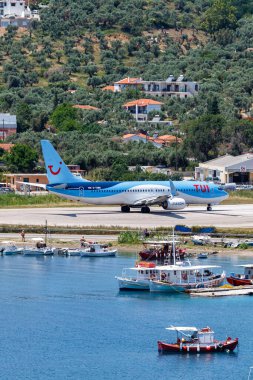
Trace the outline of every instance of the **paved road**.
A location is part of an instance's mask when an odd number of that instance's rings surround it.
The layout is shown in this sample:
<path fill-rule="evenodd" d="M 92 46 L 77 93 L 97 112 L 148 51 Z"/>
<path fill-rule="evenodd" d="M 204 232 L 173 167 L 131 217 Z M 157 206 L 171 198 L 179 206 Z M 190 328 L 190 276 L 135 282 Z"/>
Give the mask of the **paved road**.
<path fill-rule="evenodd" d="M 102 207 L 44 208 L 8 209 L 0 209 L 0 224 L 40 225 L 44 225 L 46 219 L 49 226 L 67 226 L 71 227 L 78 226 L 125 226 L 131 228 L 148 228 L 173 226 L 177 224 L 181 224 L 189 226 L 195 225 L 225 227 L 253 227 L 253 204 L 249 205 L 218 205 L 213 207 L 213 211 L 207 212 L 204 206 L 193 207 L 189 207 L 184 210 L 176 212 L 169 212 L 157 207 L 152 207 L 150 214 L 143 214 L 138 210 L 131 211 L 130 213 L 121 213 L 119 207 Z"/>

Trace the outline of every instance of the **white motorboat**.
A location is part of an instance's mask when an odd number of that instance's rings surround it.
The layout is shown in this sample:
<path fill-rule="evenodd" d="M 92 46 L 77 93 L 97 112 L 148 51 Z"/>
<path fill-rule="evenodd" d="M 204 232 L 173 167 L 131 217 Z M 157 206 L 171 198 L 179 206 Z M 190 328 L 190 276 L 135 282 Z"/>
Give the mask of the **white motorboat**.
<path fill-rule="evenodd" d="M 23 255 L 26 256 L 50 256 L 54 255 L 54 249 L 52 248 L 46 248 L 48 247 L 40 248 L 31 248 L 27 247 L 23 249 Z"/>
<path fill-rule="evenodd" d="M 82 250 L 77 248 L 76 249 L 72 248 L 66 248 L 66 252 L 65 255 L 68 256 L 81 256 L 81 254 Z"/>
<path fill-rule="evenodd" d="M 2 252 L 4 256 L 5 255 L 12 255 L 21 254 L 23 253 L 23 249 L 21 246 L 20 248 L 18 247 L 14 244 L 10 244 L 8 245 L 4 248 Z"/>
<path fill-rule="evenodd" d="M 106 245 L 101 244 L 97 243 L 90 243 L 88 247 L 86 248 L 80 249 L 81 255 L 81 257 L 111 257 L 116 255 L 117 251 L 117 249 L 108 249 L 110 248 Z"/>
<path fill-rule="evenodd" d="M 114 277 L 118 280 L 119 290 L 143 290 L 150 291 L 149 284 L 150 280 L 157 277 L 158 272 L 157 267 L 154 263 L 144 261 L 139 263 L 135 267 L 129 268 L 124 268 L 122 271 L 122 275 Z"/>

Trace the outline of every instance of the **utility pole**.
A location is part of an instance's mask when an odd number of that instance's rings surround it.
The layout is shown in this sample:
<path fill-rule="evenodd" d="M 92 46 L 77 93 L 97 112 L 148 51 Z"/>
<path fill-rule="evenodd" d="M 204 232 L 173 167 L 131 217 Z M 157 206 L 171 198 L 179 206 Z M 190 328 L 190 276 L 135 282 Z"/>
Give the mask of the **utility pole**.
<path fill-rule="evenodd" d="M 4 142 L 5 138 L 5 134 L 4 129 L 5 131 L 5 126 L 4 117 L 2 121 L 3 123 L 2 122 L 3 126 L 3 139 L 2 139 Z"/>
<path fill-rule="evenodd" d="M 177 173 L 178 169 L 178 127 L 176 130 L 176 145 L 175 149 L 176 147 L 175 154 L 176 152 L 175 159 L 175 169 Z"/>

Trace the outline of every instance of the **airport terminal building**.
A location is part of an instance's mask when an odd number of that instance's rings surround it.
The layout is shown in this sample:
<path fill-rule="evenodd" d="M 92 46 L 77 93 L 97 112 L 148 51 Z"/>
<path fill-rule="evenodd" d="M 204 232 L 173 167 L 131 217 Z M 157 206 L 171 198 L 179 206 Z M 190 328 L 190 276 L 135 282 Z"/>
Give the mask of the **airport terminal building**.
<path fill-rule="evenodd" d="M 195 178 L 202 181 L 207 180 L 219 180 L 223 183 L 249 184 L 253 184 L 253 154 L 249 153 L 237 156 L 227 155 L 222 156 L 218 158 L 201 163 L 195 169 Z"/>

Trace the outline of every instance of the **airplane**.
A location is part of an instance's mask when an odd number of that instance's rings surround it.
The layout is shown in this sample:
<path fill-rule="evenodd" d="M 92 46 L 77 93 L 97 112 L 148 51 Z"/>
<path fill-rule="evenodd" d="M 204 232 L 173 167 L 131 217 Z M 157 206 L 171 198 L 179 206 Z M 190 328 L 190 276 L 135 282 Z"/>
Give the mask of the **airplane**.
<path fill-rule="evenodd" d="M 121 205 L 121 211 L 126 213 L 135 208 L 140 208 L 142 213 L 149 213 L 151 205 L 159 205 L 164 209 L 169 211 L 182 210 L 190 204 L 207 204 L 207 211 L 212 211 L 212 206 L 219 203 L 228 197 L 228 193 L 221 186 L 211 183 L 196 181 L 131 181 L 117 182 L 113 181 L 99 182 L 89 181 L 73 174 L 66 165 L 52 145 L 48 140 L 41 140 L 42 151 L 47 172 L 47 177 L 50 184 L 39 186 L 46 188 L 49 192 L 65 198 L 89 204 L 100 205 Z M 38 186 L 38 184 L 33 185 Z"/>

